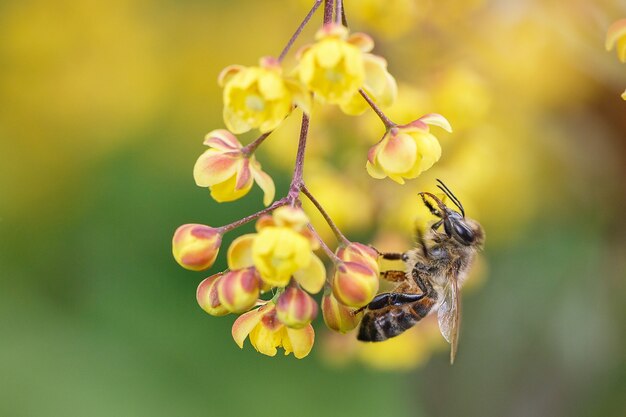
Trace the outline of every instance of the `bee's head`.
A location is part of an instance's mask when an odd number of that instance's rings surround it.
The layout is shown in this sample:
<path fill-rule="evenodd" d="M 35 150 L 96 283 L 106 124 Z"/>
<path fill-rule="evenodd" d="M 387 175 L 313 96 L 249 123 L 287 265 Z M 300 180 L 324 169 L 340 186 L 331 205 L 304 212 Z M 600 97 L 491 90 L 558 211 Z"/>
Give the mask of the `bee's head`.
<path fill-rule="evenodd" d="M 448 237 L 453 238 L 458 242 L 466 246 L 481 246 L 484 239 L 484 234 L 480 225 L 474 220 L 465 218 L 465 212 L 461 203 L 441 180 L 436 180 L 440 183 L 438 186 L 450 199 L 459 210 L 459 212 L 447 206 L 437 197 L 433 194 L 428 192 L 423 192 L 419 193 L 426 207 L 430 210 L 432 214 L 441 219 L 433 225 L 433 229 L 437 229 L 442 224 Z M 427 196 L 434 200 L 438 207 L 437 209 L 424 197 Z"/>

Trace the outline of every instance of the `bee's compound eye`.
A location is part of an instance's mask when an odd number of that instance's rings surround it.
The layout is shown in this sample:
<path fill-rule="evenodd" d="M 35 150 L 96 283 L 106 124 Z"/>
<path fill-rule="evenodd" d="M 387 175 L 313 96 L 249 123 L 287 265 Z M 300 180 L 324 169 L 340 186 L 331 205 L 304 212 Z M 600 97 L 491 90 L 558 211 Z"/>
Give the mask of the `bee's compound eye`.
<path fill-rule="evenodd" d="M 475 236 L 472 230 L 465 223 L 459 222 L 454 222 L 453 225 L 455 235 L 458 236 L 460 242 L 467 245 L 471 244 L 474 240 Z"/>

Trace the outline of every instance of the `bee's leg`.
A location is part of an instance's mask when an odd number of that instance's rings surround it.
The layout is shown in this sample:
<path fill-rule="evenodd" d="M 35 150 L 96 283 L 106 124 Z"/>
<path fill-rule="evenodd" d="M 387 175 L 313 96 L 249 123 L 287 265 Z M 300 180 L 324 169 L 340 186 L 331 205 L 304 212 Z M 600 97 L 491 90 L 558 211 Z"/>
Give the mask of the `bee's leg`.
<path fill-rule="evenodd" d="M 389 270 L 387 271 L 381 272 L 381 278 L 391 282 L 401 282 L 407 279 L 406 273 L 404 271 L 394 270 Z"/>
<path fill-rule="evenodd" d="M 435 223 L 431 226 L 431 229 L 435 231 L 437 229 L 441 226 L 444 221 L 443 219 L 441 220 L 440 220 Z"/>
<path fill-rule="evenodd" d="M 387 306 L 394 305 L 400 305 L 418 301 L 423 298 L 425 294 L 397 293 L 383 293 L 378 295 L 365 307 L 362 307 L 354 312 L 355 315 L 362 310 L 367 307 L 370 310 L 375 310 L 383 308 Z"/>
<path fill-rule="evenodd" d="M 405 253 L 389 253 L 379 252 L 379 254 L 383 259 L 390 260 L 400 260 L 404 261 L 408 260 L 408 255 Z"/>
<path fill-rule="evenodd" d="M 424 280 L 420 274 L 420 272 L 417 268 L 413 268 L 412 275 L 415 281 L 420 289 L 423 293 L 422 295 L 428 295 L 433 294 L 434 290 L 431 283 L 427 280 Z"/>
<path fill-rule="evenodd" d="M 436 209 L 430 202 L 431 201 L 426 200 L 425 196 L 422 194 L 420 194 L 421 199 L 422 197 L 423 202 L 425 205 L 434 216 L 441 218 L 442 216 L 441 212 Z"/>

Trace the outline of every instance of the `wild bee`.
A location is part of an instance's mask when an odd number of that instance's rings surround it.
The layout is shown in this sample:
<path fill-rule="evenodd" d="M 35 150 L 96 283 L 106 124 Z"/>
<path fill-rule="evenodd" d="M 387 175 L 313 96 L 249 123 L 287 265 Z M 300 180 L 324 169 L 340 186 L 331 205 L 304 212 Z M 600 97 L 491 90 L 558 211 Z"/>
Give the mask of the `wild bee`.
<path fill-rule="evenodd" d="M 465 212 L 461 203 L 441 180 L 437 180 L 439 189 L 449 198 L 459 211 L 449 208 L 436 196 L 428 192 L 419 192 L 421 199 L 430 212 L 438 218 L 425 235 L 418 231 L 418 248 L 402 253 L 379 253 L 384 259 L 401 260 L 406 264 L 406 271 L 390 270 L 382 273 L 382 278 L 399 284 L 390 292 L 378 294 L 368 305 L 360 310 L 366 309 L 359 327 L 358 339 L 362 341 L 378 342 L 401 334 L 432 312 L 437 312 L 439 327 L 443 336 L 451 345 L 451 363 L 453 363 L 456 355 L 460 322 L 459 289 L 466 277 L 477 251 L 482 248 L 485 236 L 483 229 L 477 221 L 465 217 Z M 435 202 L 435 207 L 429 199 Z M 443 225 L 443 231 L 438 231 Z"/>

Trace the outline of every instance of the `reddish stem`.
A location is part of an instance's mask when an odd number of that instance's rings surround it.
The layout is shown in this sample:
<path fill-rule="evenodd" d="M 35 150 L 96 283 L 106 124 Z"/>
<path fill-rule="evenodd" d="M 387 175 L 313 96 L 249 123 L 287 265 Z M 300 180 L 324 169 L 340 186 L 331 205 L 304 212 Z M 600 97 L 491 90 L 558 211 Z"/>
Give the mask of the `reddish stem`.
<path fill-rule="evenodd" d="M 308 199 L 312 202 L 323 217 L 337 238 L 338 241 L 342 244 L 348 245 L 350 242 L 343 234 L 340 230 L 332 220 L 328 214 L 322 206 L 314 197 L 310 192 L 307 187 L 303 184 L 300 189 L 301 192 L 306 195 Z"/>
<path fill-rule="evenodd" d="M 278 62 L 282 62 L 285 57 L 304 28 L 321 4 L 323 0 L 316 0 L 313 6 L 309 12 L 305 17 L 281 52 L 278 58 Z"/>
<path fill-rule="evenodd" d="M 337 256 L 328 246 L 323 240 L 316 230 L 313 226 L 313 225 L 309 223 L 308 226 L 309 230 L 311 231 L 313 235 L 319 243 L 322 248 L 331 261 L 336 264 L 342 262 Z"/>
<path fill-rule="evenodd" d="M 244 156 L 249 157 L 258 147 L 272 132 L 268 132 L 263 134 L 256 139 L 252 142 L 241 149 L 241 153 L 242 152 Z"/>
<path fill-rule="evenodd" d="M 385 126 L 387 130 L 389 130 L 397 125 L 389 119 L 363 89 L 360 89 L 359 92 L 360 94 L 379 117 Z"/>
<path fill-rule="evenodd" d="M 303 113 L 299 140 L 294 171 L 291 183 L 287 197 L 287 200 L 294 206 L 298 198 L 301 187 L 303 187 L 303 170 L 305 151 L 309 125 L 309 116 L 305 113 Z"/>
<path fill-rule="evenodd" d="M 285 197 L 280 200 L 276 201 L 268 207 L 234 222 L 223 226 L 217 229 L 223 234 L 252 221 L 263 215 L 268 213 L 272 211 L 281 206 L 283 206 L 289 203 L 288 197 Z"/>
<path fill-rule="evenodd" d="M 323 21 L 324 25 L 331 23 L 332 23 L 333 17 L 333 0 L 325 0 L 324 9 L 324 16 Z"/>

